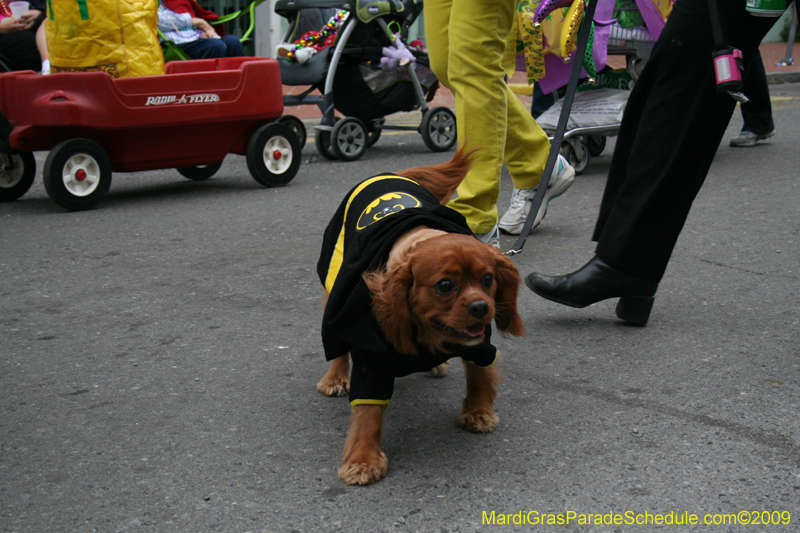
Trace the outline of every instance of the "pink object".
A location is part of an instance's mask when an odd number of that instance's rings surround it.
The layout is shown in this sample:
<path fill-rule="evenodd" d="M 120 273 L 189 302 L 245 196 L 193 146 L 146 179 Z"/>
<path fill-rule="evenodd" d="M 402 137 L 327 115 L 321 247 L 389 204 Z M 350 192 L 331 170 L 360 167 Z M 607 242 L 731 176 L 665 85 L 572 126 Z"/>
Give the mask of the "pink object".
<path fill-rule="evenodd" d="M 726 48 L 726 49 L 718 51 L 713 54 L 716 82 L 718 88 L 727 89 L 741 89 L 742 79 L 739 65 L 742 61 L 742 54 L 740 50 L 735 48 Z"/>

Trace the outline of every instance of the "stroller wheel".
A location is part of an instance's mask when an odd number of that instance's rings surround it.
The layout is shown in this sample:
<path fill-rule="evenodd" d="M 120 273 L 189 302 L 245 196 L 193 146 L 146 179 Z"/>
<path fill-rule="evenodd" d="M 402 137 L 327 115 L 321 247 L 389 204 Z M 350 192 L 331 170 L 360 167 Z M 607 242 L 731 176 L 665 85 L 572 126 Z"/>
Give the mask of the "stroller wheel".
<path fill-rule="evenodd" d="M 588 143 L 588 149 L 591 156 L 597 156 L 601 155 L 606 146 L 607 138 L 602 135 L 587 135 Z"/>
<path fill-rule="evenodd" d="M 286 185 L 294 178 L 299 168 L 301 160 L 301 152 L 296 134 L 288 126 L 278 123 L 270 123 L 259 128 L 249 140 L 246 152 L 246 158 L 248 169 L 255 180 L 264 186 L 271 187 Z"/>
<path fill-rule="evenodd" d="M 449 108 L 443 107 L 436 107 L 425 113 L 420 127 L 423 140 L 428 148 L 435 152 L 442 152 L 450 150 L 456 142 L 457 138 L 456 121 L 455 115 Z"/>
<path fill-rule="evenodd" d="M 331 146 L 333 151 L 340 160 L 347 161 L 354 161 L 360 158 L 366 150 L 368 146 L 368 136 L 366 128 L 362 121 L 354 117 L 346 117 L 335 124 L 331 133 Z"/>
<path fill-rule="evenodd" d="M 331 146 L 331 132 L 317 130 L 315 134 L 315 146 L 320 154 L 327 159 L 332 160 L 338 159 L 336 155 L 333 152 Z"/>
<path fill-rule="evenodd" d="M 370 131 L 368 131 L 367 146 L 370 147 L 377 143 L 380 137 L 382 132 L 382 128 L 385 122 L 385 118 L 381 118 L 373 120 L 372 125 L 373 129 Z"/>
<path fill-rule="evenodd" d="M 584 173 L 588 165 L 590 157 L 590 153 L 585 136 L 577 136 L 569 138 L 561 144 L 560 152 L 568 161 L 571 166 L 573 166 L 576 175 L 580 175 Z"/>
<path fill-rule="evenodd" d="M 331 130 L 326 131 L 315 128 L 315 146 L 318 152 L 324 157 L 329 160 L 337 160 L 338 156 L 333 151 L 331 145 Z M 334 125 L 340 121 L 340 117 L 334 117 Z"/>

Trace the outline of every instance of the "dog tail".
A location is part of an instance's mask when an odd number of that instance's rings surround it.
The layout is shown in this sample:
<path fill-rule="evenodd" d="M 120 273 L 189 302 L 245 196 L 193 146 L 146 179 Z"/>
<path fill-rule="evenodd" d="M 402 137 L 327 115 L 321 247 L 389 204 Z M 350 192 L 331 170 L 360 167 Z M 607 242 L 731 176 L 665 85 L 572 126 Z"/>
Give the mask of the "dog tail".
<path fill-rule="evenodd" d="M 414 167 L 396 173 L 415 181 L 427 189 L 439 200 L 442 205 L 446 204 L 471 167 L 477 149 L 467 151 L 462 145 L 450 161 L 434 165 Z"/>

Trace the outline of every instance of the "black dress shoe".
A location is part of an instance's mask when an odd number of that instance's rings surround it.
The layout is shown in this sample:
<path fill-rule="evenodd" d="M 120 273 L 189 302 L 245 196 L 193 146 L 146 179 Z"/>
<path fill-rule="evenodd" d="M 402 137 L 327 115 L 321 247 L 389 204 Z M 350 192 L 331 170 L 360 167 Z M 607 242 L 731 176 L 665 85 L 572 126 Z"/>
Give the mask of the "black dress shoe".
<path fill-rule="evenodd" d="M 533 272 L 524 279 L 526 285 L 535 293 L 549 300 L 576 308 L 582 308 L 606 299 L 620 298 L 616 310 L 617 317 L 640 327 L 646 325 L 652 308 L 658 284 L 626 274 L 609 266 L 597 257 L 595 257 L 580 269 L 572 273 L 560 276 L 548 276 Z"/>

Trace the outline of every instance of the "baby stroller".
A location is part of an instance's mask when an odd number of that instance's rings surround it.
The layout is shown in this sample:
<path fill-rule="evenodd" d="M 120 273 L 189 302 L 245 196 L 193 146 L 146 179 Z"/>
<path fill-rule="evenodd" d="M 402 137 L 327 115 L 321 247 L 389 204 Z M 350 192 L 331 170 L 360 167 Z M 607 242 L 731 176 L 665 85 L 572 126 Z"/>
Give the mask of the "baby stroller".
<path fill-rule="evenodd" d="M 323 115 L 320 125 L 316 126 L 315 144 L 320 155 L 332 160 L 354 161 L 361 157 L 368 147 L 376 143 L 383 129 L 404 130 L 418 130 L 429 150 L 440 152 L 450 150 L 456 142 L 456 119 L 454 113 L 447 107 L 429 108 L 426 102 L 438 87 L 438 81 L 430 70 L 426 51 L 409 48 L 416 60 L 394 70 L 394 78 L 387 78 L 380 66 L 383 47 L 398 47 L 398 43 L 391 36 L 398 33 L 402 42 L 407 41 L 409 29 L 422 11 L 422 0 L 276 0 L 274 11 L 289 21 L 289 28 L 282 41 L 292 43 L 309 30 L 319 30 L 331 17 L 345 9 L 349 14 L 339 28 L 334 45 L 324 48 L 302 64 L 287 58 L 279 58 L 283 85 L 310 87 L 300 94 L 284 96 L 284 106 L 313 104 L 319 106 Z M 422 119 L 419 127 L 387 125 L 384 117 L 393 113 L 411 111 L 421 109 Z M 305 138 L 305 129 L 301 120 L 286 114 L 281 120 Z M 341 119 L 334 116 L 335 110 L 346 116 Z M 317 89 L 321 95 L 311 95 Z"/>

